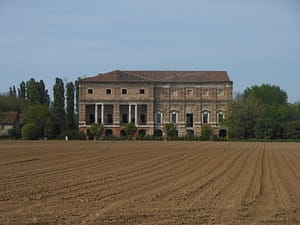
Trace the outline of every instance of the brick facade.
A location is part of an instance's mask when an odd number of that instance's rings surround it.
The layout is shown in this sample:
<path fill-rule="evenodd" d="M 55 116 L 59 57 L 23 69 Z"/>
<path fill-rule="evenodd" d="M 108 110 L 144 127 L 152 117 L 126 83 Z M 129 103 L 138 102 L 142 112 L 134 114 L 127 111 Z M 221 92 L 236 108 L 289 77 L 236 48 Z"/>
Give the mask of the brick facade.
<path fill-rule="evenodd" d="M 232 99 L 232 82 L 225 71 L 210 72 L 200 71 L 117 71 L 119 70 L 84 79 L 80 81 L 79 112 L 79 126 L 81 130 L 87 131 L 92 123 L 103 123 L 105 128 L 105 135 L 110 135 L 119 136 L 125 133 L 123 130 L 126 123 L 130 122 L 134 122 L 138 128 L 138 133 L 149 135 L 158 134 L 163 134 L 163 125 L 171 122 L 177 124 L 178 136 L 191 135 L 201 135 L 201 127 L 204 125 L 209 125 L 214 128 L 216 134 L 221 128 L 219 121 L 223 118 L 225 118 L 228 104 Z"/>

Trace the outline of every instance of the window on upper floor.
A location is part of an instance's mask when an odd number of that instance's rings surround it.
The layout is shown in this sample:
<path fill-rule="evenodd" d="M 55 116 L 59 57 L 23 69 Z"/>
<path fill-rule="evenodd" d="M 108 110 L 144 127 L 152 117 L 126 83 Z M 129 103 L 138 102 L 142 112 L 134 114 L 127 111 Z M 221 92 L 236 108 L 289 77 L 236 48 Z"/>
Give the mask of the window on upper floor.
<path fill-rule="evenodd" d="M 178 96 L 178 90 L 172 90 L 172 96 Z"/>
<path fill-rule="evenodd" d="M 209 89 L 202 89 L 202 96 L 209 96 Z"/>
<path fill-rule="evenodd" d="M 193 94 L 193 89 L 187 89 L 186 91 L 186 95 L 189 96 L 193 96 L 194 92 Z"/>
<path fill-rule="evenodd" d="M 125 95 L 126 93 L 127 95 L 127 89 L 126 88 L 122 88 L 121 93 Z"/>
<path fill-rule="evenodd" d="M 94 90 L 90 88 L 88 90 L 88 94 L 93 94 L 94 92 Z"/>
<path fill-rule="evenodd" d="M 106 94 L 112 94 L 112 89 L 106 89 Z"/>
<path fill-rule="evenodd" d="M 140 94 L 145 94 L 145 89 L 140 89 Z"/>
<path fill-rule="evenodd" d="M 224 96 L 225 94 L 225 90 L 223 89 L 218 89 L 217 91 L 217 95 L 220 96 Z"/>

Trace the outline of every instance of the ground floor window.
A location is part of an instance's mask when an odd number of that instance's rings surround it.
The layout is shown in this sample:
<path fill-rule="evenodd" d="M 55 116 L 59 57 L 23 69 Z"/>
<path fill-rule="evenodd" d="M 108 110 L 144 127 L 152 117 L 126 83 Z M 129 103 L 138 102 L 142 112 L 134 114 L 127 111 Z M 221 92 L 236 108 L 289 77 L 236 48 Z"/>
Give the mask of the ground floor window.
<path fill-rule="evenodd" d="M 163 136 L 163 134 L 162 130 L 158 129 L 157 128 L 154 132 L 154 136 L 161 137 Z"/>
<path fill-rule="evenodd" d="M 186 115 L 186 127 L 193 127 L 193 114 L 189 113 L 187 114 Z"/>
<path fill-rule="evenodd" d="M 156 111 L 155 120 L 157 124 L 161 124 L 162 122 L 162 113 L 161 112 L 157 112 Z"/>
<path fill-rule="evenodd" d="M 207 124 L 209 123 L 209 112 L 205 111 L 202 113 L 202 123 Z"/>

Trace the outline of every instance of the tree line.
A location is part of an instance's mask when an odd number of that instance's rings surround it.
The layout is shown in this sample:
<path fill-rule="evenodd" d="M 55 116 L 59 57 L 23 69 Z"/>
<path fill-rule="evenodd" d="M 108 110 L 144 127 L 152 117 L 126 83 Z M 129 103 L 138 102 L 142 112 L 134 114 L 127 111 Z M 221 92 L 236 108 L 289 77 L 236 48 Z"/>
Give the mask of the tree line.
<path fill-rule="evenodd" d="M 78 83 L 80 78 L 74 82 L 69 82 L 65 84 L 62 79 L 56 77 L 53 89 L 53 101 L 51 101 L 48 91 L 45 87 L 43 80 L 37 81 L 33 78 L 26 82 L 22 81 L 18 88 L 12 86 L 6 94 L 0 94 L 0 117 L 2 111 L 16 111 L 22 113 L 26 119 L 22 130 L 17 128 L 9 130 L 9 135 L 11 138 L 36 139 L 42 138 L 53 139 L 63 138 L 67 136 L 72 139 L 86 139 L 85 134 L 78 131 L 78 108 L 79 88 Z M 222 124 L 228 132 L 229 139 L 300 139 L 300 103 L 288 103 L 288 97 L 286 92 L 276 85 L 263 84 L 263 85 L 246 88 L 243 93 L 237 94 L 229 105 L 227 114 Z M 214 135 L 211 127 L 207 126 L 202 128 L 202 140 L 211 140 Z M 167 124 L 164 129 L 168 139 L 175 139 L 176 133 L 176 127 L 171 127 Z M 103 132 L 103 126 L 98 126 L 95 125 L 91 127 L 92 136 L 100 137 Z M 137 130 L 128 126 L 126 133 L 131 134 Z"/>
<path fill-rule="evenodd" d="M 9 137 L 17 139 L 21 138 L 26 139 L 41 139 L 39 138 L 56 139 L 61 138 L 67 135 L 73 138 L 80 139 L 85 139 L 85 134 L 78 132 L 78 87 L 79 89 L 78 83 L 79 79 L 74 82 L 67 82 L 65 85 L 61 78 L 56 78 L 53 88 L 53 101 L 51 101 L 48 91 L 45 87 L 43 80 L 37 81 L 32 78 L 26 82 L 22 81 L 17 89 L 15 86 L 10 87 L 8 92 L 4 94 L 0 94 L 0 117 L 1 115 L 1 111 L 18 111 L 25 119 L 25 123 L 22 129 L 16 128 L 9 130 Z"/>
<path fill-rule="evenodd" d="M 264 84 L 259 86 L 256 85 L 250 88 L 246 88 L 243 93 L 237 95 L 230 104 L 228 113 L 223 125 L 228 128 L 230 138 L 241 139 L 300 139 L 300 102 L 292 104 L 288 103 L 288 94 L 278 86 L 274 85 Z"/>

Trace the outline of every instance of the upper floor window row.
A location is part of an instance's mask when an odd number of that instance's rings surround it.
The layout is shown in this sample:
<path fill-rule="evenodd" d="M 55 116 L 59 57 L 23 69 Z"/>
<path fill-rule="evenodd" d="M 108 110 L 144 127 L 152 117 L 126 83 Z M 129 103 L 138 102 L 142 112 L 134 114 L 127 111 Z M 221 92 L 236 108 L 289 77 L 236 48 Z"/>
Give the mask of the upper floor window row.
<path fill-rule="evenodd" d="M 122 92 L 120 93 L 124 95 L 128 94 L 128 89 L 126 88 L 121 88 L 120 92 Z M 113 92 L 114 91 L 110 88 L 107 88 L 106 90 L 105 88 L 105 92 L 107 95 L 111 95 Z M 88 94 L 94 94 L 94 89 L 90 88 L 88 88 L 87 91 Z M 146 94 L 145 93 L 145 89 L 141 88 L 140 90 L 139 88 L 139 93 L 142 95 Z"/>

